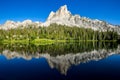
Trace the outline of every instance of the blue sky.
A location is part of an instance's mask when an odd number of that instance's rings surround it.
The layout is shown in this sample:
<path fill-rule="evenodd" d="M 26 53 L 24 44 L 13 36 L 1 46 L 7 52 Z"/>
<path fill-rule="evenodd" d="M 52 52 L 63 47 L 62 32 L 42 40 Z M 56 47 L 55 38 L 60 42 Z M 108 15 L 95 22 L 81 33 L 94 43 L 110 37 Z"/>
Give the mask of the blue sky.
<path fill-rule="evenodd" d="M 30 19 L 34 21 L 40 21 L 44 22 L 48 16 L 51 11 L 55 11 L 59 9 L 59 7 L 66 4 L 67 5 L 69 10 L 70 10 L 72 14 L 79 14 L 79 15 L 88 17 L 94 19 L 98 19 L 106 21 L 112 24 L 119 24 L 120 26 L 120 0 L 0 0 L 0 24 L 2 24 L 7 20 L 22 21 L 26 19 Z"/>

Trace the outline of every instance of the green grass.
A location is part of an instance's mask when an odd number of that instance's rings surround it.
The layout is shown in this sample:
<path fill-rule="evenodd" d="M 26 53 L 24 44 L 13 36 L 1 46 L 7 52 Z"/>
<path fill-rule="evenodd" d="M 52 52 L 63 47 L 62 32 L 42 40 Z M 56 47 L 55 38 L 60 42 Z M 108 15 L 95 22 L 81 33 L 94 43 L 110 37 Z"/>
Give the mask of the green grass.
<path fill-rule="evenodd" d="M 14 44 L 18 43 L 23 44 L 30 44 L 41 45 L 45 45 L 52 44 L 56 42 L 65 42 L 65 40 L 58 40 L 44 39 L 38 39 L 30 40 L 26 39 L 24 40 L 4 40 L 0 41 L 0 43 L 5 44 Z"/>
<path fill-rule="evenodd" d="M 12 44 L 17 43 L 28 44 L 29 42 L 29 40 L 2 40 L 4 41 L 0 41 L 2 43 L 11 43 Z"/>
<path fill-rule="evenodd" d="M 56 41 L 55 40 L 47 39 L 37 39 L 30 41 L 31 44 L 40 45 L 45 45 L 52 44 Z"/>
<path fill-rule="evenodd" d="M 14 44 L 18 43 L 23 44 L 31 44 L 40 45 L 44 45 L 53 44 L 59 42 L 96 42 L 99 40 L 72 40 L 74 39 L 68 40 L 56 40 L 46 39 L 42 38 L 44 39 L 37 39 L 31 40 L 27 39 L 23 40 L 4 40 L 0 41 L 0 43 L 7 44 Z M 101 42 L 115 42 L 118 40 L 101 40 Z"/>

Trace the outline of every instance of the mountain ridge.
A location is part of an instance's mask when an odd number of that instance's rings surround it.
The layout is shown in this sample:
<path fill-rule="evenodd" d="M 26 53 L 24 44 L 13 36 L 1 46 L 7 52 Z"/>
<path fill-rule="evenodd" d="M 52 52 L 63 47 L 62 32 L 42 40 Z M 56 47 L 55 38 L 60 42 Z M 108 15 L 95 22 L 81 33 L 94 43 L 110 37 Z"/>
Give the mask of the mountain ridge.
<path fill-rule="evenodd" d="M 119 35 L 120 33 L 120 27 L 113 25 L 110 24 L 104 21 L 103 21 L 96 19 L 92 19 L 84 17 L 82 17 L 79 15 L 74 14 L 76 15 L 72 15 L 70 11 L 68 11 L 67 6 L 68 5 L 65 5 L 61 7 L 55 12 L 51 12 L 52 14 L 53 15 L 50 14 L 47 20 L 44 24 L 44 26 L 48 26 L 53 23 L 60 24 L 61 25 L 74 26 L 86 28 L 90 28 L 94 30 L 105 31 L 109 30 L 110 31 L 114 31 L 118 32 Z M 61 14 L 58 14 L 59 13 Z"/>
<path fill-rule="evenodd" d="M 118 33 L 120 36 L 120 27 L 118 26 L 113 25 L 108 23 L 107 22 L 96 19 L 91 19 L 86 17 L 82 17 L 79 15 L 78 14 L 72 15 L 72 13 L 68 10 L 67 5 L 63 5 L 65 6 L 61 6 L 56 12 L 51 11 L 47 19 L 44 23 L 40 22 L 33 22 L 30 20 L 26 20 L 22 22 L 6 21 L 6 23 L 2 25 L 0 25 L 1 26 L 0 29 L 5 29 L 5 30 L 17 28 L 22 26 L 24 29 L 24 27 L 28 27 L 30 25 L 34 25 L 34 27 L 46 26 L 50 26 L 48 25 L 55 23 L 59 25 L 64 25 L 72 27 L 74 26 L 86 28 L 90 28 L 94 30 L 103 31 L 103 32 L 108 30 L 110 31 L 114 31 Z"/>

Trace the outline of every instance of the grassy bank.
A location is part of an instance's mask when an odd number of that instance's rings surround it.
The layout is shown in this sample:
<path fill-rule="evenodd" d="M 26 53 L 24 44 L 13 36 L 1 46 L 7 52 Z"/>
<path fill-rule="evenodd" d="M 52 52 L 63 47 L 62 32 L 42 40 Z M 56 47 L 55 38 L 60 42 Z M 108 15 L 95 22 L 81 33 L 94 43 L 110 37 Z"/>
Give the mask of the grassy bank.
<path fill-rule="evenodd" d="M 98 42 L 98 40 L 58 40 L 44 39 L 36 39 L 32 40 L 27 39 L 23 40 L 4 40 L 0 41 L 0 43 L 7 44 L 14 44 L 18 43 L 23 44 L 29 44 L 42 45 L 51 44 L 59 42 Z M 99 40 L 102 42 L 115 42 L 118 40 Z"/>
<path fill-rule="evenodd" d="M 23 40 L 4 40 L 0 41 L 0 43 L 7 44 L 14 44 L 18 43 L 23 44 L 30 44 L 41 45 L 52 44 L 56 42 L 66 42 L 66 40 L 58 40 L 44 39 L 36 39 L 32 40 L 27 39 Z"/>

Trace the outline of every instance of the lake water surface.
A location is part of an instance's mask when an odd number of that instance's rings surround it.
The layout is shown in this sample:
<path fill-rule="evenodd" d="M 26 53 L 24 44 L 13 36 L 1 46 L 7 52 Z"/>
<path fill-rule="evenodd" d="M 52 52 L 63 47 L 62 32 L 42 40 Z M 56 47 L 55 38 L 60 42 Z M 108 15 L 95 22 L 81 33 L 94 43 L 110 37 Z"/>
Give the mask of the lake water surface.
<path fill-rule="evenodd" d="M 95 42 L 81 42 L 77 43 L 59 43 L 48 45 L 41 45 L 37 46 L 30 44 L 0 44 L 0 80 L 99 80 L 97 79 L 106 80 L 120 80 L 120 45 L 116 43 L 111 43 Z"/>

